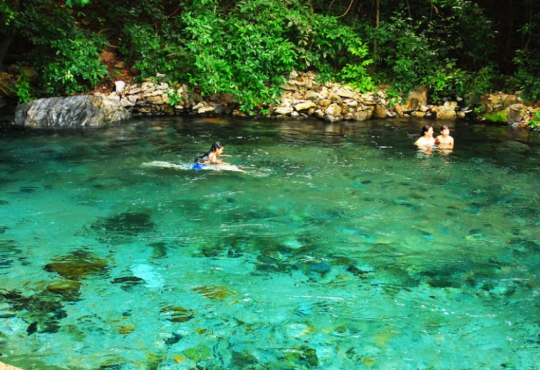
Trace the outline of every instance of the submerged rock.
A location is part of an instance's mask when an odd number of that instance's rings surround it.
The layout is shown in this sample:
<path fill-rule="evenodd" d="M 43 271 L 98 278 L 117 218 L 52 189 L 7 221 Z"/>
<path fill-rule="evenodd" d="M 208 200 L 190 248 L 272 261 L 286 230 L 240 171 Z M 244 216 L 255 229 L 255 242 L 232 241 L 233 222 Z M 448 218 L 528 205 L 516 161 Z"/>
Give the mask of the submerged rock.
<path fill-rule="evenodd" d="M 168 317 L 167 320 L 173 322 L 187 322 L 195 317 L 194 311 L 186 309 L 180 306 L 167 306 L 160 310 L 160 314 Z"/>
<path fill-rule="evenodd" d="M 213 300 L 223 300 L 235 293 L 228 288 L 223 286 L 202 286 L 193 288 L 193 292 L 194 291 L 200 294 L 204 297 Z"/>
<path fill-rule="evenodd" d="M 83 251 L 76 251 L 67 256 L 58 258 L 53 262 L 45 265 L 44 269 L 49 272 L 54 272 L 63 277 L 70 280 L 80 280 L 91 274 L 103 273 L 107 267 L 106 261 L 99 259 L 87 252 Z"/>
<path fill-rule="evenodd" d="M 81 283 L 76 281 L 66 280 L 68 281 L 60 281 L 49 285 L 46 289 L 50 292 L 71 300 L 78 299 L 80 295 L 79 291 L 81 287 Z"/>
<path fill-rule="evenodd" d="M 94 230 L 110 234 L 119 234 L 133 236 L 143 232 L 152 231 L 155 227 L 155 223 L 151 220 L 151 216 L 149 213 L 141 212 L 125 212 L 115 215 L 99 219 L 90 227 Z"/>
<path fill-rule="evenodd" d="M 7 291 L 0 290 L 0 301 L 6 302 L 13 310 L 17 312 L 17 316 L 21 317 L 28 325 L 26 331 L 28 336 L 35 333 L 52 333 L 57 332 L 60 327 L 60 320 L 67 317 L 62 301 L 57 295 L 53 294 L 47 290 L 37 292 L 33 292 L 31 296 L 26 296 L 17 290 Z"/>

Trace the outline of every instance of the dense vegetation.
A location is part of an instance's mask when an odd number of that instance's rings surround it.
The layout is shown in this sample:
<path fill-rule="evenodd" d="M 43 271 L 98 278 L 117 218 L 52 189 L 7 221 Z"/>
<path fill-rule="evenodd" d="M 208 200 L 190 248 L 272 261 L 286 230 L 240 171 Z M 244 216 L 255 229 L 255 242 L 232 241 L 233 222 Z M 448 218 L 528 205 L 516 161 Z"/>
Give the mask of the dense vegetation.
<path fill-rule="evenodd" d="M 18 75 L 17 94 L 21 100 L 46 95 L 67 95 L 90 90 L 105 80 L 115 80 L 115 71 L 100 63 L 98 57 L 103 50 L 112 50 L 140 79 L 162 73 L 172 82 L 181 82 L 200 87 L 205 94 L 218 92 L 231 93 L 241 100 L 246 110 L 273 101 L 280 93 L 279 86 L 291 70 L 316 70 L 323 79 L 334 78 L 347 81 L 361 90 L 371 90 L 384 86 L 390 94 L 396 94 L 420 85 L 427 85 L 434 94 L 455 94 L 473 99 L 493 89 L 521 90 L 525 100 L 538 100 L 540 96 L 540 2 L 536 0 L 497 1 L 493 0 L 409 0 L 405 1 L 355 0 L 79 0 L 1 0 L 0 5 L 0 66 L 17 64 L 19 72 L 30 66 L 38 72 L 40 79 L 32 84 L 25 72 Z"/>

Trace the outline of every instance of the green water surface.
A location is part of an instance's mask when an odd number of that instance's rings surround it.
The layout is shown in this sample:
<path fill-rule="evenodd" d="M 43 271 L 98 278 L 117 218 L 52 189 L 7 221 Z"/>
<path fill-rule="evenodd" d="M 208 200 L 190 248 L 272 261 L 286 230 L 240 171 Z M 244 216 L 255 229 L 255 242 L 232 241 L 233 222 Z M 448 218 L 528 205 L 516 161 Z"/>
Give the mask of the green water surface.
<path fill-rule="evenodd" d="M 136 119 L 107 129 L 22 131 L 3 130 L 0 142 L 0 361 L 28 369 L 540 369 L 540 136 L 524 130 L 449 122 L 457 146 L 452 153 L 419 154 L 412 145 L 425 122 L 396 120 L 327 124 L 318 121 L 270 122 L 206 119 Z M 225 145 L 226 161 L 246 167 L 246 173 L 165 169 L 143 166 L 154 160 L 186 165 L 218 139 Z"/>

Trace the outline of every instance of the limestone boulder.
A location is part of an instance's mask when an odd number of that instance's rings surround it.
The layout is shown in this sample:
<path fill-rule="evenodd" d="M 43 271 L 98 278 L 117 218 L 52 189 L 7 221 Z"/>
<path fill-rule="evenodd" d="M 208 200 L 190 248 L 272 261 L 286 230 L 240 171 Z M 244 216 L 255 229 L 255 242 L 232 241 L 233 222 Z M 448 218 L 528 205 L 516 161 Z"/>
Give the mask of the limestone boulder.
<path fill-rule="evenodd" d="M 324 120 L 331 123 L 340 121 L 342 119 L 338 116 L 329 115 L 325 115 L 324 118 Z"/>
<path fill-rule="evenodd" d="M 357 93 L 351 90 L 345 88 L 341 88 L 337 90 L 336 94 L 343 98 L 354 98 L 357 94 Z"/>
<path fill-rule="evenodd" d="M 387 118 L 388 114 L 388 110 L 387 109 L 384 105 L 378 104 L 376 105 L 375 106 L 373 112 L 373 118 L 377 118 L 382 119 Z"/>
<path fill-rule="evenodd" d="M 441 120 L 452 119 L 456 119 L 457 115 L 455 110 L 444 106 L 443 106 L 436 108 L 436 118 Z"/>
<path fill-rule="evenodd" d="M 317 102 L 317 103 L 321 108 L 325 108 L 329 106 L 332 103 L 331 100 L 327 99 L 319 99 Z"/>
<path fill-rule="evenodd" d="M 214 112 L 214 107 L 212 106 L 206 106 L 199 108 L 197 111 L 198 114 L 202 114 L 212 112 Z"/>
<path fill-rule="evenodd" d="M 319 98 L 319 94 L 314 91 L 310 91 L 312 90 L 306 92 L 305 97 L 306 100 L 315 101 Z"/>
<path fill-rule="evenodd" d="M 84 127 L 89 126 L 94 127 L 129 119 L 130 114 L 120 101 L 111 100 L 100 96 L 94 96 L 78 95 L 80 96 L 40 99 L 21 104 L 16 107 L 14 124 L 18 126 L 39 127 Z"/>
<path fill-rule="evenodd" d="M 274 113 L 276 114 L 283 115 L 287 115 L 293 112 L 293 108 L 289 107 L 279 107 L 275 109 Z"/>
<path fill-rule="evenodd" d="M 338 117 L 340 116 L 342 112 L 342 108 L 337 104 L 332 104 L 325 110 L 326 115 L 329 115 L 334 117 Z"/>
<path fill-rule="evenodd" d="M 528 112 L 527 108 L 522 104 L 514 104 L 506 108 L 507 124 L 511 125 L 517 122 L 521 122 L 527 114 Z"/>
<path fill-rule="evenodd" d="M 507 97 L 503 100 L 503 107 L 506 108 L 514 104 L 517 104 L 519 100 L 517 96 L 512 94 L 512 95 L 505 96 Z"/>
<path fill-rule="evenodd" d="M 444 107 L 452 110 L 456 110 L 457 108 L 457 104 L 459 104 L 455 101 L 447 101 L 444 103 Z"/>
<path fill-rule="evenodd" d="M 151 104 L 158 105 L 164 104 L 163 96 L 161 95 L 157 95 L 155 96 L 150 96 L 146 98 L 146 101 Z"/>
<path fill-rule="evenodd" d="M 372 106 L 370 106 L 365 109 L 359 111 L 355 113 L 355 117 L 354 119 L 358 121 L 362 121 L 371 119 L 373 115 L 374 107 Z"/>
<path fill-rule="evenodd" d="M 403 111 L 413 111 L 420 110 L 420 106 L 427 105 L 427 88 L 423 87 L 418 87 L 418 88 L 410 91 L 407 98 L 407 104 L 403 107 Z"/>
<path fill-rule="evenodd" d="M 320 109 L 318 109 L 313 112 L 313 113 L 317 118 L 322 119 L 323 119 L 325 115 L 323 111 Z"/>
<path fill-rule="evenodd" d="M 311 101 L 306 101 L 304 102 L 300 102 L 300 103 L 295 105 L 294 107 L 296 111 L 300 111 L 307 110 L 316 106 L 316 104 Z"/>
<path fill-rule="evenodd" d="M 336 93 L 332 93 L 329 95 L 329 99 L 334 103 L 342 104 L 342 98 L 338 95 Z"/>

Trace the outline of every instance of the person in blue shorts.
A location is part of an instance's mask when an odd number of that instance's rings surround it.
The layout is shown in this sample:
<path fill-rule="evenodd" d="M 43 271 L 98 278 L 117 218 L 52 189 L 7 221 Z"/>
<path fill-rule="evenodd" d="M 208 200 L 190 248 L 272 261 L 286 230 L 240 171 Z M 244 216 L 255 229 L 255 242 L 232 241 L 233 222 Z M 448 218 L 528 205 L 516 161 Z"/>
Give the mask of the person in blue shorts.
<path fill-rule="evenodd" d="M 224 146 L 218 141 L 213 143 L 209 151 L 195 159 L 195 163 L 192 168 L 195 169 L 202 169 L 205 164 L 223 164 L 228 165 L 229 163 L 224 162 L 218 158 L 223 154 Z"/>

